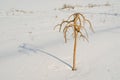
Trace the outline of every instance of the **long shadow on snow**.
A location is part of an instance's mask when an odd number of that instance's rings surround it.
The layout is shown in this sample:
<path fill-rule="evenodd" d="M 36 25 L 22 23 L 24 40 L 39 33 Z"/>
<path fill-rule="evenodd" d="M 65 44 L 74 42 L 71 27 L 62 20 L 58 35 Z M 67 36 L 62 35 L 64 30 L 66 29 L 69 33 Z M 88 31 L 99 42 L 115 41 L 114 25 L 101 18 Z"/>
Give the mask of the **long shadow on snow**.
<path fill-rule="evenodd" d="M 35 53 L 40 52 L 45 54 L 63 63 L 69 67 L 72 68 L 72 66 L 58 57 L 54 55 L 51 53 L 50 53 L 47 51 L 43 49 L 35 48 L 34 46 L 24 43 L 18 47 L 22 49 L 25 51 L 25 50 L 28 51 Z"/>

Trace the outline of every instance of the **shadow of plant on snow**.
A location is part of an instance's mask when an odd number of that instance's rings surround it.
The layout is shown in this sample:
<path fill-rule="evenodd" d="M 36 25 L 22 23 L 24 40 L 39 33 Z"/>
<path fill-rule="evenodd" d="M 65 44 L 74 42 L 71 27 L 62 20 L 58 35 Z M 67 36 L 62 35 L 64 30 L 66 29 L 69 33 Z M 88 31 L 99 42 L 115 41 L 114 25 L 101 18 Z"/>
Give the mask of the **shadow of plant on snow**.
<path fill-rule="evenodd" d="M 56 56 L 52 53 L 51 53 L 44 49 L 37 48 L 32 45 L 25 43 L 24 43 L 20 45 L 19 48 L 19 52 L 25 53 L 29 53 L 27 54 L 32 53 L 40 53 L 38 52 L 42 53 L 46 54 L 46 55 L 55 59 L 60 62 L 61 62 L 66 65 L 70 68 L 72 68 L 72 66 L 63 60 Z"/>

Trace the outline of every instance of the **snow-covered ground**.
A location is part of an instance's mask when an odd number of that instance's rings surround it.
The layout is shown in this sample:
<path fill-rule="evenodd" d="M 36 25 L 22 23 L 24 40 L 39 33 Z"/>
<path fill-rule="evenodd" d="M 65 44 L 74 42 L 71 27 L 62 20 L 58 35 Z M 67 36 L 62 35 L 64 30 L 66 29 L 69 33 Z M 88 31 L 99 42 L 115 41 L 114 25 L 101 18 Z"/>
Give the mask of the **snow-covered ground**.
<path fill-rule="evenodd" d="M 0 0 L 0 80 L 120 80 L 120 4 L 119 0 L 48 0 L 10 0 Z M 87 41 L 83 41 L 82 39 L 78 40 L 77 49 L 77 71 L 71 71 L 72 63 L 73 49 L 73 45 L 74 41 L 71 36 L 68 37 L 69 39 L 67 43 L 68 44 L 64 43 L 63 33 L 57 30 L 59 29 L 53 30 L 54 26 L 60 22 L 64 19 L 67 19 L 67 17 L 75 12 L 79 12 L 85 15 L 92 23 L 95 33 L 88 31 L 89 35 L 89 44 Z M 65 8 L 62 6 L 66 4 L 75 8 L 74 9 L 70 8 Z"/>

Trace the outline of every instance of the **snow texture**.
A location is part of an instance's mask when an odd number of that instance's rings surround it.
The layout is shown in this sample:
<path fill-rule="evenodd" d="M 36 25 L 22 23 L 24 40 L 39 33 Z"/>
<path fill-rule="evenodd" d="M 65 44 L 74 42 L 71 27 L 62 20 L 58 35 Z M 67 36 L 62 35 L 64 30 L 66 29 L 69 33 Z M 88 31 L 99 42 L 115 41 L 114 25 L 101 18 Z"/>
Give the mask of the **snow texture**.
<path fill-rule="evenodd" d="M 119 0 L 0 0 L 0 80 L 120 80 L 120 4 Z M 96 33 L 93 33 L 87 28 L 89 36 L 89 42 L 85 41 L 81 39 L 78 40 L 77 49 L 77 71 L 71 71 L 72 66 L 73 50 L 74 39 L 73 39 L 72 35 L 68 35 L 68 42 L 64 43 L 63 33 L 58 31 L 60 29 L 53 30 L 54 26 L 61 22 L 63 19 L 67 19 L 68 16 L 77 12 L 79 12 L 85 15 L 91 22 Z M 67 8 L 65 8 L 64 5 L 70 6 Z"/>

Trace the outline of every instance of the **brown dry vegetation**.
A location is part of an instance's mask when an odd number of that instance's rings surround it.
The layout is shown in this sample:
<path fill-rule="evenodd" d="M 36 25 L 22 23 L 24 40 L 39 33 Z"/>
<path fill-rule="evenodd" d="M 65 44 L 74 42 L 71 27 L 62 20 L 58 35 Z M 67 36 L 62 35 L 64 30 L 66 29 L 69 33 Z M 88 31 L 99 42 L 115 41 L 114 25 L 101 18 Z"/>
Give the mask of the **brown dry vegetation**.
<path fill-rule="evenodd" d="M 62 21 L 60 24 L 56 25 L 54 29 L 57 27 L 59 27 L 59 31 L 61 31 L 62 27 L 64 27 L 63 30 L 65 42 L 67 42 L 67 37 L 66 36 L 67 34 L 66 33 L 68 32 L 69 28 L 73 29 L 73 33 L 72 33 L 74 37 L 74 49 L 73 53 L 74 51 L 73 56 L 73 68 L 72 69 L 73 71 L 76 70 L 76 51 L 77 39 L 78 35 L 82 38 L 88 41 L 88 34 L 85 28 L 85 24 L 89 24 L 91 30 L 94 32 L 94 30 L 93 30 L 91 22 L 87 19 L 86 18 L 83 14 L 79 13 L 75 13 L 71 15 L 70 15 L 67 20 Z M 83 33 L 84 30 L 85 33 Z"/>
<path fill-rule="evenodd" d="M 106 6 L 104 7 L 111 6 L 111 4 L 107 2 L 104 4 L 89 4 L 85 6 L 79 5 L 75 5 L 65 4 L 60 8 L 57 10 L 62 10 L 69 9 L 67 10 L 73 9 L 77 7 L 79 8 L 82 7 L 94 8 L 95 7 L 101 7 Z M 55 10 L 56 10 L 56 9 L 55 8 Z"/>
<path fill-rule="evenodd" d="M 69 28 L 73 29 L 74 32 L 73 33 L 72 32 L 73 36 L 75 36 L 75 32 L 79 33 L 81 35 L 79 36 L 87 40 L 88 42 L 88 34 L 86 30 L 84 25 L 86 24 L 86 23 L 90 25 L 90 29 L 94 32 L 94 30 L 93 30 L 91 22 L 87 19 L 86 20 L 85 16 L 82 15 L 84 14 L 79 13 L 75 13 L 71 15 L 70 15 L 67 20 L 62 21 L 61 23 L 56 25 L 54 29 L 57 27 L 59 27 L 59 32 L 60 32 L 64 24 L 65 24 L 64 28 L 63 29 L 65 42 L 67 42 L 67 39 L 66 34 L 69 29 Z M 83 33 L 84 32 L 86 33 Z"/>

